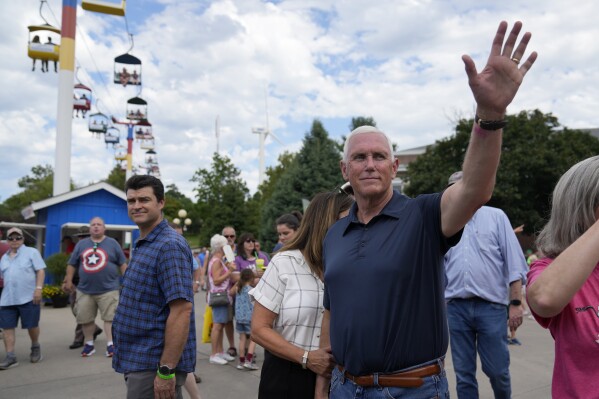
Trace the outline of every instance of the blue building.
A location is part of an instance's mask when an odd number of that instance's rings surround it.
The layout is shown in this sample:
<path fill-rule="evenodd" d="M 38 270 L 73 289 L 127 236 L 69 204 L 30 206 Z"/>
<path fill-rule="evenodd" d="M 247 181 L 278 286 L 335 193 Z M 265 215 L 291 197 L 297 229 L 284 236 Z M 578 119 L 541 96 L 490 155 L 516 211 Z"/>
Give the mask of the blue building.
<path fill-rule="evenodd" d="M 75 235 L 81 226 L 89 226 L 89 221 L 94 217 L 100 217 L 104 220 L 106 227 L 106 234 L 120 242 L 123 247 L 128 248 L 139 236 L 138 227 L 128 218 L 125 192 L 105 182 L 100 182 L 31 204 L 23 213 L 26 219 L 35 217 L 35 225 L 19 224 L 17 225 L 24 230 L 38 230 L 38 236 L 43 237 L 43 243 L 38 242 L 38 247 L 44 258 L 61 251 L 61 244 L 63 237 Z M 44 233 L 40 234 L 41 229 Z"/>

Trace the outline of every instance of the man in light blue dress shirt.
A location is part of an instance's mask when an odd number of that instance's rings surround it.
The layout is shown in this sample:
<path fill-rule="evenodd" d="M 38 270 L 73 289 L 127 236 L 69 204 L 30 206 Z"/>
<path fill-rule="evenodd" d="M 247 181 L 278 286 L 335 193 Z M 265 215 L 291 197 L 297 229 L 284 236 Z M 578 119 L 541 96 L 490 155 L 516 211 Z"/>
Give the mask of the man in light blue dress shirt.
<path fill-rule="evenodd" d="M 483 372 L 488 376 L 496 398 L 511 398 L 511 387 L 509 369 L 509 351 L 507 345 L 507 333 L 506 318 L 510 327 L 515 330 L 521 325 L 523 312 L 521 287 L 526 281 L 527 265 L 521 248 L 505 213 L 500 209 L 483 206 L 474 215 L 464 228 L 460 242 L 446 253 L 445 262 L 447 285 L 445 290 L 452 357 L 456 375 L 458 398 L 478 398 L 478 385 L 476 379 L 476 352 L 480 356 Z M 461 178 L 461 172 L 456 172 L 449 178 L 449 186 Z"/>
<path fill-rule="evenodd" d="M 40 305 L 42 297 L 42 287 L 45 275 L 44 270 L 46 266 L 38 250 L 24 245 L 24 236 L 21 229 L 15 227 L 8 229 L 7 238 L 10 249 L 0 260 L 0 274 L 4 279 L 5 286 L 0 299 L 0 328 L 4 329 L 4 341 L 6 352 L 6 358 L 0 364 L 0 371 L 19 365 L 15 353 L 15 330 L 21 318 L 21 328 L 27 329 L 31 340 L 31 347 L 30 362 L 36 363 L 42 360 L 39 338 Z"/>

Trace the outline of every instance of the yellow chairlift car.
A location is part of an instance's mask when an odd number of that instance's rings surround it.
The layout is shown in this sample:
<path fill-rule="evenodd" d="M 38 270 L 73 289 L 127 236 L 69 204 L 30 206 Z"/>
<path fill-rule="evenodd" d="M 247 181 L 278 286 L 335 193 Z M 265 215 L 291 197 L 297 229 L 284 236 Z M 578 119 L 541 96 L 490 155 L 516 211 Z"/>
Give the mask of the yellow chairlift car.
<path fill-rule="evenodd" d="M 33 59 L 32 71 L 35 71 L 36 61 L 40 59 L 42 72 L 46 72 L 49 70 L 48 65 L 50 61 L 54 62 L 54 68 L 57 73 L 57 64 L 59 60 L 60 44 L 60 40 L 61 30 L 49 24 L 43 24 L 41 25 L 32 25 L 28 26 L 29 33 L 28 56 Z"/>

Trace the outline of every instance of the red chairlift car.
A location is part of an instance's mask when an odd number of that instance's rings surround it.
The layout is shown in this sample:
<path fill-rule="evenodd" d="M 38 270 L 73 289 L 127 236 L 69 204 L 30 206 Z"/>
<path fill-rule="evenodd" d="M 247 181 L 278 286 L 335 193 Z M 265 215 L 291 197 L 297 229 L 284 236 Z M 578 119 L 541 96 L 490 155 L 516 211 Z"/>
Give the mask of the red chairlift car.
<path fill-rule="evenodd" d="M 84 119 L 86 114 L 91 108 L 91 102 L 92 92 L 90 88 L 80 83 L 79 83 L 74 86 L 74 94 L 73 107 L 76 117 L 79 117 L 80 114 Z"/>

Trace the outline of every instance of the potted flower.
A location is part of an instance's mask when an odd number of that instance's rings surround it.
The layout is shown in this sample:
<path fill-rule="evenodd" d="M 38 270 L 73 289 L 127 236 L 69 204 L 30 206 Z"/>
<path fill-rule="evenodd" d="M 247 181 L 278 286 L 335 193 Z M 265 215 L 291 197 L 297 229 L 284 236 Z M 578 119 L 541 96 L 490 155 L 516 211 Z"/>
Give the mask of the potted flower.
<path fill-rule="evenodd" d="M 62 289 L 60 285 L 51 285 L 45 284 L 42 290 L 42 297 L 46 299 L 51 299 L 53 307 L 57 308 L 66 307 L 68 304 L 68 295 Z"/>

